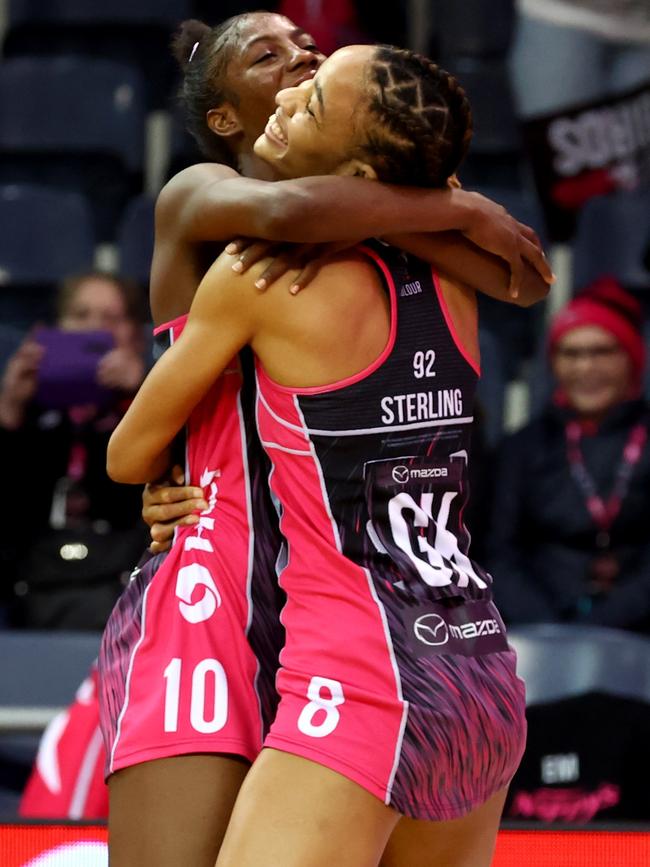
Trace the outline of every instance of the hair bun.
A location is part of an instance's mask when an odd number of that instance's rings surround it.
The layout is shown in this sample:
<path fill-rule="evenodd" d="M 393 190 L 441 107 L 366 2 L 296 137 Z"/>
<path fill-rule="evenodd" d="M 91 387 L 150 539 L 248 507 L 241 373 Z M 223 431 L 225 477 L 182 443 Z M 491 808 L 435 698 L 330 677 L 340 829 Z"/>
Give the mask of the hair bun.
<path fill-rule="evenodd" d="M 197 44 L 203 39 L 210 34 L 211 28 L 204 23 L 196 19 L 188 19 L 180 24 L 172 39 L 172 52 L 182 71 L 185 72 L 195 52 Z"/>

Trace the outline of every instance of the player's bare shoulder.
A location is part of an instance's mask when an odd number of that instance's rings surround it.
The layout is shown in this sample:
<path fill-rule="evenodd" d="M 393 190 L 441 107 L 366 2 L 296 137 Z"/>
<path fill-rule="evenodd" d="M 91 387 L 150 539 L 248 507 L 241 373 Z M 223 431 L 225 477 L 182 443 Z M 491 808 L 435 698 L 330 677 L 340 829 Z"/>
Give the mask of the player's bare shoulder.
<path fill-rule="evenodd" d="M 167 182 L 158 195 L 155 211 L 157 227 L 166 225 L 170 222 L 178 221 L 179 214 L 197 193 L 205 190 L 214 184 L 234 177 L 238 177 L 238 173 L 231 167 L 218 163 L 200 163 L 188 167 L 176 174 Z"/>

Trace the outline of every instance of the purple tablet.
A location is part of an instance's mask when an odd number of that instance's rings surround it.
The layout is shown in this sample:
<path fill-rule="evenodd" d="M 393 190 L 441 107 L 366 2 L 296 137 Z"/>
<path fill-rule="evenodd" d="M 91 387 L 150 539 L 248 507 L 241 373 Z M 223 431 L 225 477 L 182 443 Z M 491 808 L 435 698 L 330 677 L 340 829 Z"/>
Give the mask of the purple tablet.
<path fill-rule="evenodd" d="M 110 403 L 115 393 L 96 382 L 99 360 L 115 346 L 113 335 L 107 331 L 65 331 L 55 328 L 43 328 L 34 333 L 35 340 L 46 349 L 40 364 L 36 400 L 42 406 L 52 408 L 64 408 L 77 405 Z"/>

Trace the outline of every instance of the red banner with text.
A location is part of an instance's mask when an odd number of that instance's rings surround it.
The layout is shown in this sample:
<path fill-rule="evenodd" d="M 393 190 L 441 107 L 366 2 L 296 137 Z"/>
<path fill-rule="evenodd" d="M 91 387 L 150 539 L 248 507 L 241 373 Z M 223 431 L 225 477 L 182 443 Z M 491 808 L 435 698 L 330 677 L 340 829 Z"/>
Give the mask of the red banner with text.
<path fill-rule="evenodd" d="M 492 867 L 609 867 L 647 867 L 650 863 L 650 828 L 648 832 L 634 831 L 604 831 L 504 830 L 500 832 L 495 856 Z M 107 834 L 105 826 L 28 824 L 2 824 L 0 828 L 0 866 L 5 867 L 108 867 Z"/>

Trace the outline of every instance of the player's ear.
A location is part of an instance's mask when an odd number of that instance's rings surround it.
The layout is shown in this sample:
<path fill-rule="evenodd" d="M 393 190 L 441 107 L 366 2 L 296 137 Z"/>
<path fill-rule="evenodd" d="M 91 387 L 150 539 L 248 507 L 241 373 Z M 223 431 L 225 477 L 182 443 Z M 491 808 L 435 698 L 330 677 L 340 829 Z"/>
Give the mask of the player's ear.
<path fill-rule="evenodd" d="M 242 126 L 235 108 L 228 102 L 224 102 L 220 107 L 211 109 L 207 113 L 206 118 L 208 126 L 215 134 L 225 138 L 242 133 Z"/>
<path fill-rule="evenodd" d="M 355 176 L 373 180 L 377 180 L 377 174 L 374 168 L 368 163 L 359 159 L 354 158 L 343 163 L 336 169 L 335 174 L 342 176 Z"/>

